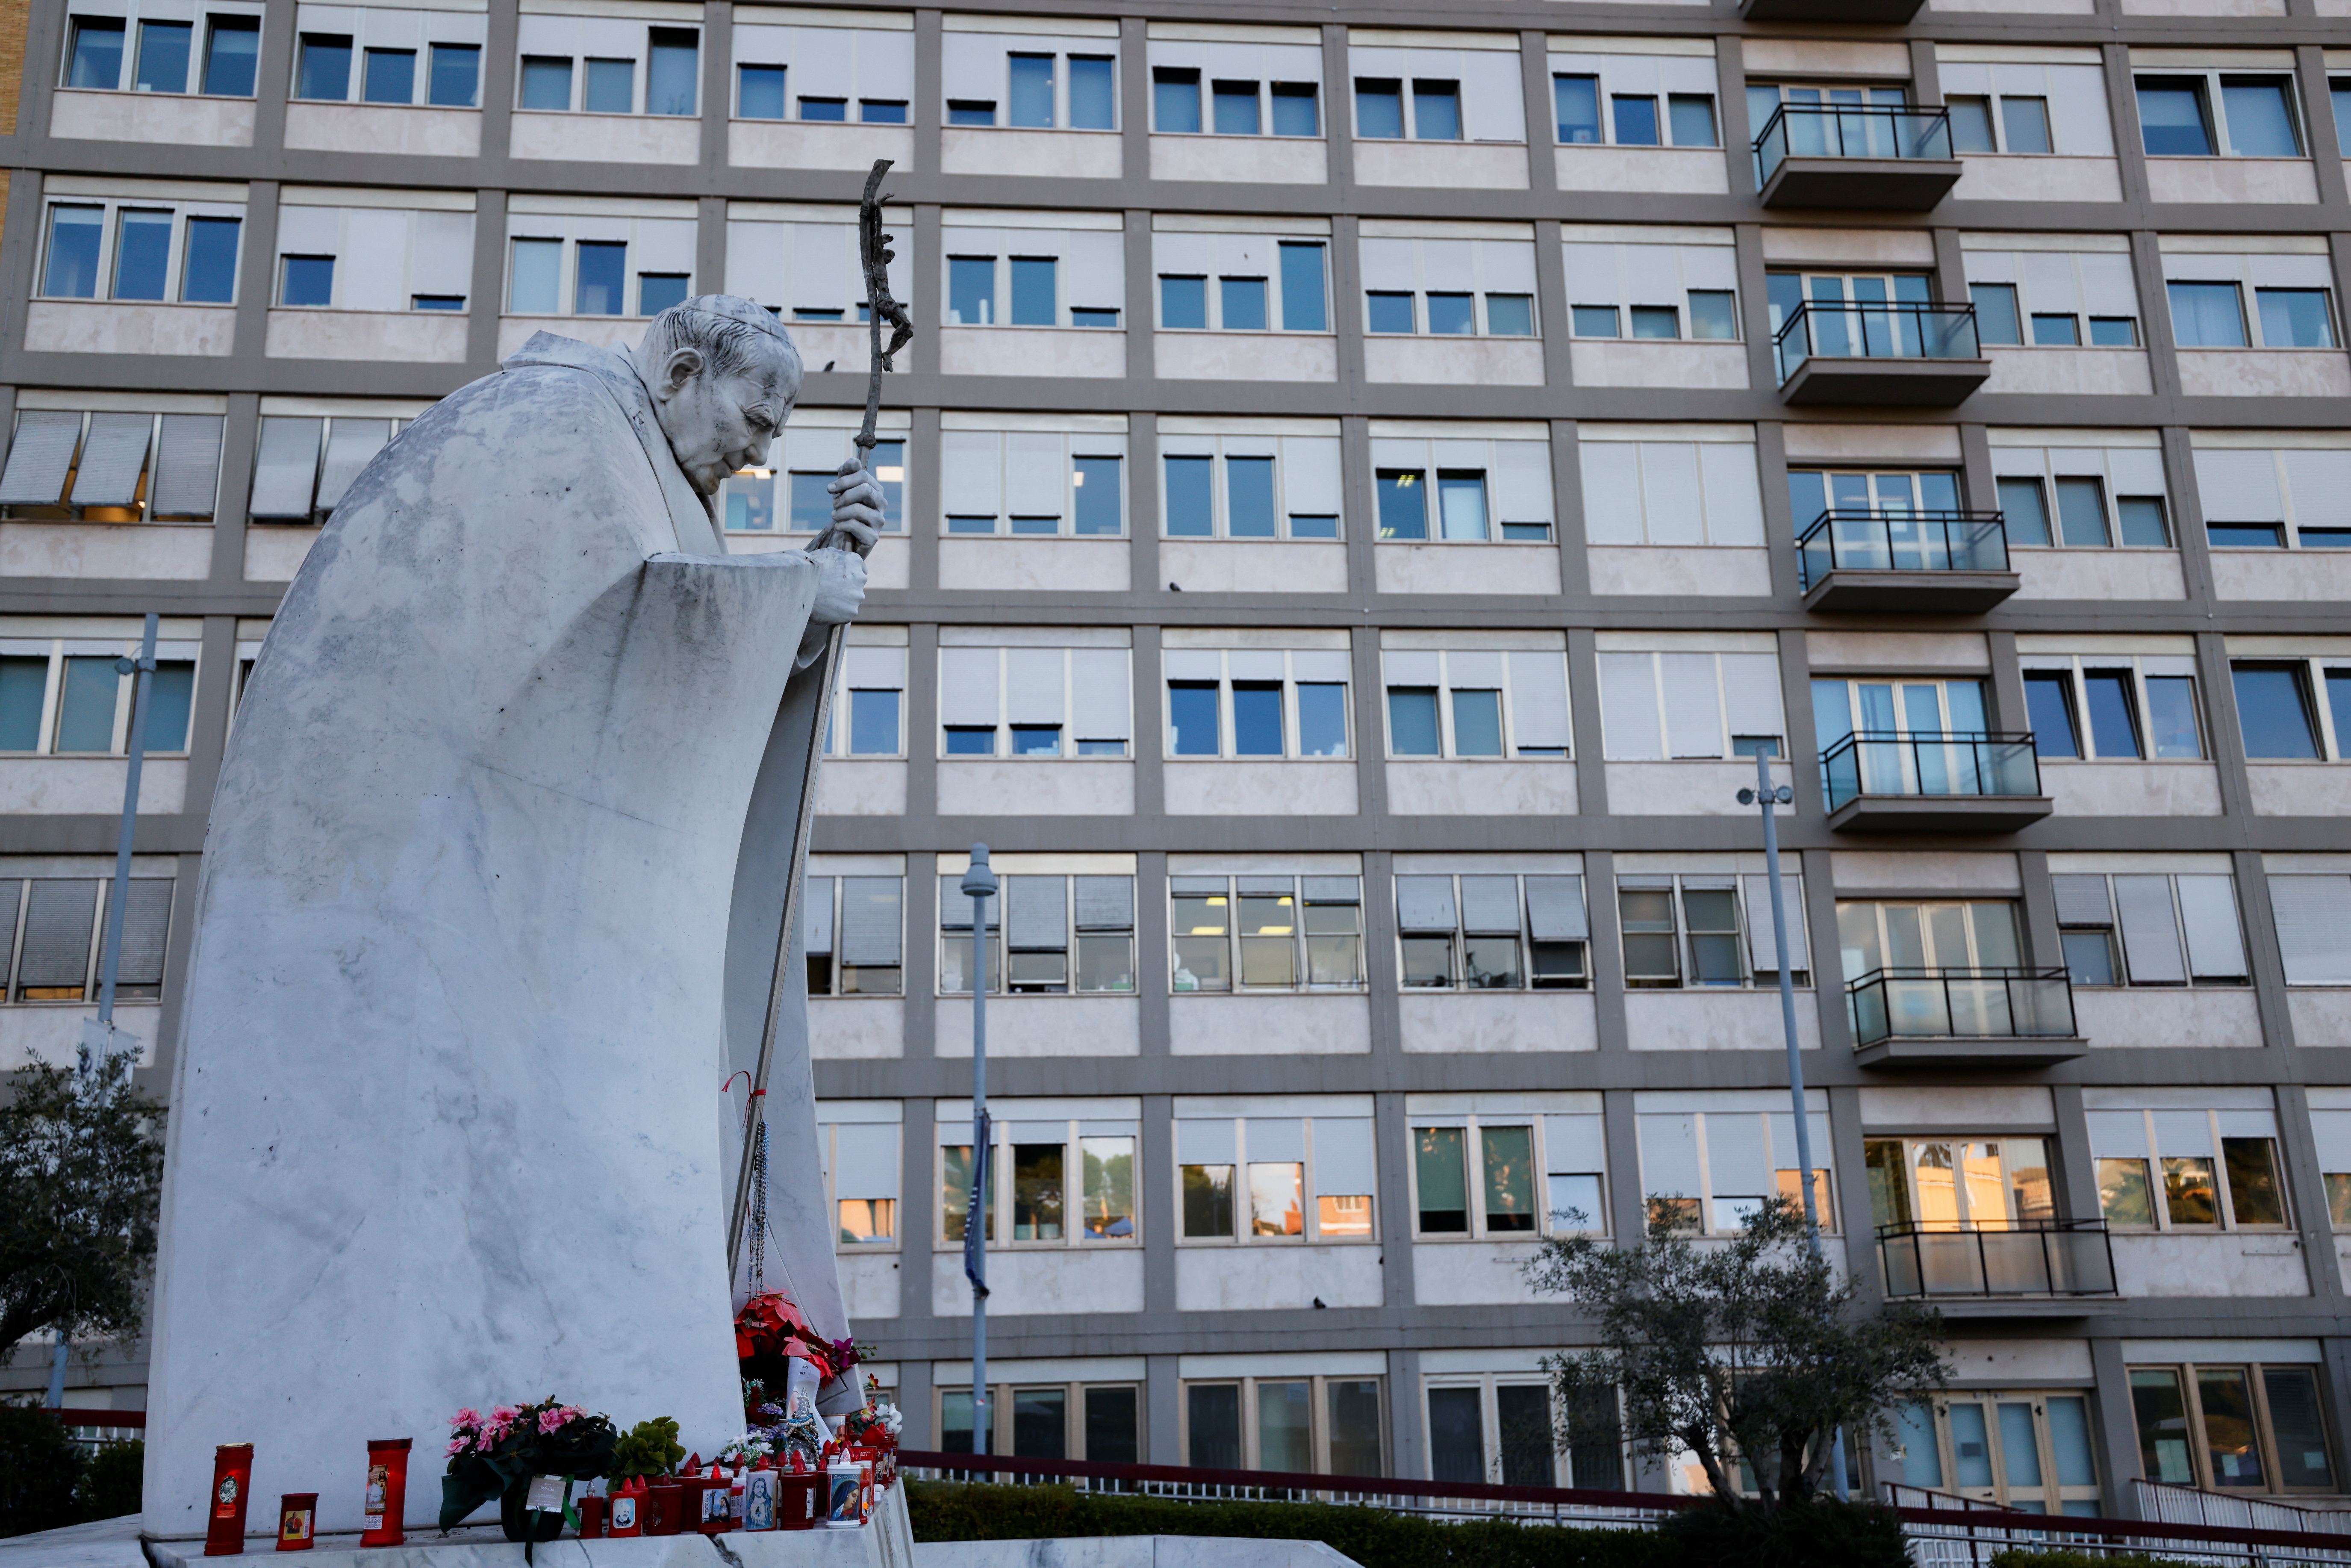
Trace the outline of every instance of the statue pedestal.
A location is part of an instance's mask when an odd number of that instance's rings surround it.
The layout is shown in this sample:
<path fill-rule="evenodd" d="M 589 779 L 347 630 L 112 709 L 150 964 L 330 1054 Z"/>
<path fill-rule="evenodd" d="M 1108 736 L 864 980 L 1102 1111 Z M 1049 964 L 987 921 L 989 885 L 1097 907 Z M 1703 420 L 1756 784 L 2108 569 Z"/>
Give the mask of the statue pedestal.
<path fill-rule="evenodd" d="M 888 1489 L 872 1521 L 860 1529 L 728 1533 L 716 1538 L 695 1534 L 583 1541 L 569 1537 L 536 1545 L 534 1568 L 913 1568 L 914 1553 L 903 1485 Z M 274 1563 L 315 1564 L 317 1568 L 520 1568 L 525 1552 L 493 1525 L 456 1529 L 444 1537 L 434 1531 L 412 1531 L 406 1545 L 360 1550 L 355 1534 L 322 1536 L 310 1552 L 278 1557 L 271 1536 L 248 1536 L 245 1558 L 266 1554 Z M 203 1568 L 229 1560 L 204 1558 L 201 1540 L 144 1542 L 152 1568 Z M 0 1559 L 0 1568 L 16 1567 Z"/>

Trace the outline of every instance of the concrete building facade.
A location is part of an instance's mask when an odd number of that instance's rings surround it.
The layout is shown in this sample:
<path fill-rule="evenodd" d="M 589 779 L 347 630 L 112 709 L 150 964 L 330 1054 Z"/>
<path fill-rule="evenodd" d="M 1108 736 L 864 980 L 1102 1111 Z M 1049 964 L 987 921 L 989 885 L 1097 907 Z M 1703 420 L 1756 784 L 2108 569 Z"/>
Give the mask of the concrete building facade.
<path fill-rule="evenodd" d="M 164 628 L 125 948 L 125 1011 L 163 1092 L 208 801 L 245 668 L 342 486 L 409 419 L 543 329 L 619 343 L 671 300 L 723 288 L 776 308 L 812 372 L 772 470 L 730 480 L 720 504 L 732 549 L 804 545 L 863 394 L 853 202 L 871 160 L 892 157 L 898 284 L 922 329 L 886 395 L 882 465 L 897 513 L 848 654 L 820 805 L 806 944 L 828 1169 L 857 1330 L 878 1345 L 920 1446 L 968 1445 L 969 985 L 991 985 L 991 1440 L 998 1452 L 1596 1486 L 1687 1487 L 1682 1467 L 1628 1465 L 1600 1420 L 1556 1452 L 1540 1359 L 1590 1334 L 1518 1267 L 1568 1227 L 1633 1236 L 1657 1203 L 1713 1235 L 1799 1182 L 1752 779 L 1759 751 L 1796 798 L 1782 818 L 1818 1197 L 1863 1289 L 1945 1308 L 1957 1381 L 1865 1474 L 2056 1512 L 2125 1510 L 2134 1476 L 2283 1499 L 2341 1496 L 2351 1462 L 2351 363 L 2343 0 L 1982 0 L 1907 7 L 1488 0 L 1474 5 L 794 6 L 709 0 L 45 0 L 26 14 L 0 256 L 0 909 L 13 912 L 0 1056 L 69 1056 L 92 977 L 129 705 L 110 664 L 152 610 Z M 1008 884 L 984 966 L 953 883 L 979 840 Z M 74 1404 L 144 1401 L 137 1349 L 76 1371 Z"/>

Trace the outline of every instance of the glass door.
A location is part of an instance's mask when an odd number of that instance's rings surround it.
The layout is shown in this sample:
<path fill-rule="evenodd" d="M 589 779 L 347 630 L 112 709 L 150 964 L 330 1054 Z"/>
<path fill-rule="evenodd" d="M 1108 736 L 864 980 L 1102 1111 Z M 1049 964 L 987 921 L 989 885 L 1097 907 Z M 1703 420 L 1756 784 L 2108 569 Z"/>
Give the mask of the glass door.
<path fill-rule="evenodd" d="M 1840 942 L 1848 984 L 1883 971 L 1881 983 L 1848 995 L 1857 1038 L 1875 1039 L 1886 1036 L 1980 1038 L 2005 1037 L 2014 1032 L 2006 973 L 2022 966 L 2014 905 L 2001 901 L 1964 903 L 1847 903 L 1839 904 Z M 1867 1007 L 1874 1016 L 1864 1018 L 1858 1009 Z"/>
<path fill-rule="evenodd" d="M 1829 528 L 1834 542 L 1834 565 L 1844 570 L 1950 570 L 1952 563 L 1947 528 L 1921 520 L 1919 513 L 1948 514 L 1959 511 L 1959 476 L 1952 472 L 1797 471 L 1789 474 L 1793 515 L 1800 533 L 1823 513 L 1834 512 Z"/>
<path fill-rule="evenodd" d="M 1889 307 L 1932 304 L 1930 279 L 1924 274 L 1771 273 L 1767 277 L 1773 334 L 1802 305 L 1810 329 L 1806 352 L 1825 357 L 1923 357 L 1926 349 L 1919 313 Z"/>
<path fill-rule="evenodd" d="M 1982 1393 L 1954 1395 L 1938 1409 L 1938 1439 L 1948 1452 L 1950 1490 L 1965 1496 L 2030 1512 L 2096 1516 L 2100 1502 L 2088 1426 L 2085 1396 Z"/>
<path fill-rule="evenodd" d="M 1831 680 L 1813 681 L 1816 737 L 1823 760 L 1847 737 L 1859 736 L 1846 766 L 1858 771 L 1851 782 L 1861 793 L 1888 795 L 1981 794 L 1984 790 L 1976 739 L 1987 732 L 1987 716 L 1980 681 Z M 1850 795 L 1855 789 L 1838 790 L 1831 779 L 1831 796 Z"/>

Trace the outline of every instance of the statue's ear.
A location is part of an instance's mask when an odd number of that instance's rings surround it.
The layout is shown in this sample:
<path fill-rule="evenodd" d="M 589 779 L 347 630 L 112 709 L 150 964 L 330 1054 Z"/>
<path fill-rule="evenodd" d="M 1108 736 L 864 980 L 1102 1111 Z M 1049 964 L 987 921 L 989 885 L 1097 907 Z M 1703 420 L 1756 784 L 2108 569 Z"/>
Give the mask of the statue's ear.
<path fill-rule="evenodd" d="M 662 379 L 663 392 L 673 396 L 705 369 L 705 359 L 698 350 L 689 347 L 674 350 L 665 361 Z"/>

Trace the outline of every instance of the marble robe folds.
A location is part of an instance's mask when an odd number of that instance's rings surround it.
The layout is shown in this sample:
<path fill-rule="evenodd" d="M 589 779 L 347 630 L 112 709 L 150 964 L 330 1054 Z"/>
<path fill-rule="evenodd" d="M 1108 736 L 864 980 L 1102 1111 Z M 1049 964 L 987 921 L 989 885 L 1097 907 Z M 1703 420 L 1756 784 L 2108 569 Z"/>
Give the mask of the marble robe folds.
<path fill-rule="evenodd" d="M 669 1415 L 705 1453 L 742 1428 L 725 1241 L 740 1143 L 721 1081 L 756 1054 L 816 702 L 812 678 L 791 679 L 817 585 L 799 553 L 727 559 L 626 357 L 542 333 L 511 361 L 426 412 L 355 480 L 283 603 L 237 712 L 209 828 L 170 1128 L 149 1419 L 145 1523 L 159 1535 L 201 1535 L 214 1445 L 253 1441 L 255 1496 L 317 1490 L 321 1531 L 358 1528 L 367 1439 L 414 1438 L 405 1512 L 413 1529 L 433 1521 L 450 1413 L 553 1395 L 627 1424 Z M 814 1325 L 848 1334 L 820 1195 L 802 999 L 795 988 L 768 1096 L 776 1212 L 769 1283 L 787 1272 Z"/>

